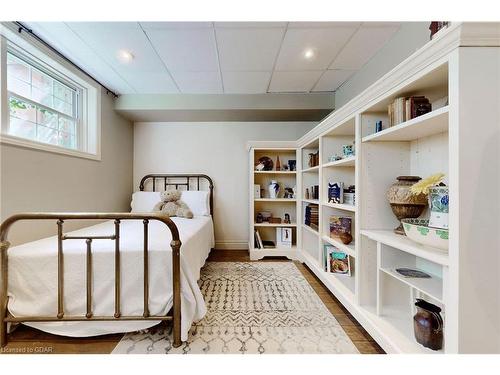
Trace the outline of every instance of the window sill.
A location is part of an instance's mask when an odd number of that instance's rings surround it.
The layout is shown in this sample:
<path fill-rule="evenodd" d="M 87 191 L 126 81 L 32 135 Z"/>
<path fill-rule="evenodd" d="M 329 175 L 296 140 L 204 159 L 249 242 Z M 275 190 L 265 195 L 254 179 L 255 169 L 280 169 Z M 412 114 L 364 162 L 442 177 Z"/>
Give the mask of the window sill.
<path fill-rule="evenodd" d="M 42 151 L 58 154 L 87 159 L 98 161 L 101 161 L 101 157 L 100 153 L 96 154 L 89 153 L 76 150 L 67 149 L 62 147 L 57 146 L 33 141 L 9 135 L 3 134 L 0 137 L 0 143 L 5 144 Z"/>

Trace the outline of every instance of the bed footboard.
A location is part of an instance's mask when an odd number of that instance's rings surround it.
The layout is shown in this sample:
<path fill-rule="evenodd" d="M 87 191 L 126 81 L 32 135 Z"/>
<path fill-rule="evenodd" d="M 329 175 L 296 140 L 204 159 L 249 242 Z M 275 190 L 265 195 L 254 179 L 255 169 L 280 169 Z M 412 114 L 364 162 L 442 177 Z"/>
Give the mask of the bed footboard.
<path fill-rule="evenodd" d="M 180 279 L 180 251 L 181 243 L 178 230 L 175 224 L 169 217 L 158 214 L 118 213 L 22 213 L 7 218 L 0 226 L 0 268 L 1 274 L 0 297 L 0 347 L 7 345 L 7 323 L 73 321 L 95 321 L 158 320 L 165 321 L 172 320 L 173 328 L 173 346 L 178 348 L 181 344 L 181 302 Z M 13 317 L 8 310 L 8 251 L 10 244 L 8 240 L 8 232 L 13 223 L 30 220 L 54 220 L 57 225 L 57 259 L 58 265 L 57 316 L 29 316 Z M 142 316 L 125 316 L 121 314 L 120 288 L 121 280 L 120 253 L 120 224 L 121 220 L 142 220 L 144 228 L 144 307 Z M 150 220 L 156 220 L 165 224 L 170 230 L 172 237 L 171 245 L 172 251 L 173 315 L 157 316 L 151 316 L 149 312 L 149 282 L 148 239 L 148 225 Z M 93 301 L 92 290 L 93 271 L 92 266 L 92 240 L 106 239 L 115 241 L 115 310 L 113 316 L 94 316 L 92 310 Z M 67 316 L 64 311 L 64 300 L 63 296 L 64 286 L 64 256 L 63 245 L 65 241 L 75 239 L 86 240 L 86 291 L 87 305 L 86 314 L 82 316 Z M 65 234 L 63 230 L 65 221 L 80 221 L 91 220 L 114 220 L 115 231 L 107 236 L 70 236 Z"/>

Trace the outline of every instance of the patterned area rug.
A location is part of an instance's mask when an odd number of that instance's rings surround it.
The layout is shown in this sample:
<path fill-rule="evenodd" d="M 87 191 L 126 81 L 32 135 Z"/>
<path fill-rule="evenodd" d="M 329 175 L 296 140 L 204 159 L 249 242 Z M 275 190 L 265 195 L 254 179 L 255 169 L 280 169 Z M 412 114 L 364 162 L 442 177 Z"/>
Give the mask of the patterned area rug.
<path fill-rule="evenodd" d="M 298 269 L 292 262 L 208 262 L 202 271 L 199 284 L 207 305 L 208 313 L 201 321 L 194 323 L 190 331 L 188 341 L 178 348 L 171 346 L 171 326 L 160 325 L 147 331 L 126 334 L 114 350 L 113 354 L 188 354 L 219 354 L 223 353 L 244 354 L 353 353 L 359 353 L 334 317 L 328 310 Z"/>

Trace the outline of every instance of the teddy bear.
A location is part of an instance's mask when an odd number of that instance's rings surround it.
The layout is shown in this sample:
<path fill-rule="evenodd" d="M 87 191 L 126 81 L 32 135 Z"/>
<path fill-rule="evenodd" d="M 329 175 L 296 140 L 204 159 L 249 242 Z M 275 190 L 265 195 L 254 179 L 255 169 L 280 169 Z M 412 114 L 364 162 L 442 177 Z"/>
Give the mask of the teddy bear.
<path fill-rule="evenodd" d="M 161 201 L 154 206 L 153 211 L 158 211 L 169 216 L 174 216 L 192 219 L 194 215 L 187 205 L 187 204 L 180 200 L 182 192 L 178 190 L 168 190 L 162 192 L 160 196 Z"/>

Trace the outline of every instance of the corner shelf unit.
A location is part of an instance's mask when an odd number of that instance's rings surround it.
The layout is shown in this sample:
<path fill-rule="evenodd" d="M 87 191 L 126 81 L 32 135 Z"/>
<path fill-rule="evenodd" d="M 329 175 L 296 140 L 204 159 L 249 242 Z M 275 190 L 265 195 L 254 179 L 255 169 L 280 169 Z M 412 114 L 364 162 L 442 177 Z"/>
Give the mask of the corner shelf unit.
<path fill-rule="evenodd" d="M 489 284 L 497 273 L 498 237 L 488 233 L 497 233 L 499 222 L 496 207 L 500 177 L 498 154 L 498 110 L 500 78 L 500 23 L 452 23 L 449 27 L 349 102 L 333 112 L 295 143 L 289 142 L 285 146 L 296 151 L 297 165 L 297 196 L 295 208 L 296 254 L 388 353 L 499 353 L 500 309 L 496 287 Z M 400 175 L 415 175 L 425 177 L 440 172 L 445 174 L 445 184 L 450 188 L 449 225 L 449 250 L 445 251 L 416 243 L 392 231 L 398 223 L 385 196 L 388 189 Z M 441 307 L 444 324 L 444 347 L 438 351 L 433 351 L 417 343 L 414 336 L 413 321 L 415 298 L 422 298 Z M 432 111 L 388 128 L 388 105 L 398 97 L 426 96 L 432 104 Z M 347 254 L 353 267 L 352 277 L 326 272 L 322 248 L 330 244 Z M 348 246 L 330 237 L 330 216 L 351 217 L 353 241 Z M 328 202 L 328 183 L 344 181 L 344 186 L 355 185 L 355 205 Z M 430 279 L 405 278 L 395 271 L 399 267 L 418 268 L 431 275 Z M 318 207 L 318 230 L 304 224 L 305 210 L 309 204 Z M 342 145 L 354 145 L 354 155 L 338 160 L 343 153 Z M 320 157 L 316 166 L 309 163 L 309 155 L 318 152 Z M 311 197 L 311 186 L 318 185 L 318 197 Z M 251 223 L 253 223 L 254 204 L 262 203 L 251 200 Z M 383 129 L 375 133 L 376 121 L 382 121 Z"/>

